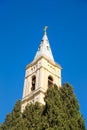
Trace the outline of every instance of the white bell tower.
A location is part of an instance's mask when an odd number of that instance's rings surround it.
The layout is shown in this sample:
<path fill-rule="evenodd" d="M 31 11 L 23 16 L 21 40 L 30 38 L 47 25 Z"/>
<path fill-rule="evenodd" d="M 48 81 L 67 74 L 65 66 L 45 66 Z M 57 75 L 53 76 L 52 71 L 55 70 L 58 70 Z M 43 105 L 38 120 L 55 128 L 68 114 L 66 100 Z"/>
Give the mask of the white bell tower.
<path fill-rule="evenodd" d="M 49 86 L 51 86 L 51 84 L 56 84 L 59 88 L 61 85 L 61 66 L 57 64 L 54 60 L 50 46 L 48 38 L 46 33 L 47 27 L 48 26 L 45 26 L 44 31 L 44 35 L 42 39 L 39 47 L 34 59 L 32 63 L 28 64 L 26 67 L 25 78 L 24 83 L 24 87 L 22 101 L 22 109 L 21 107 L 22 112 L 24 111 L 25 107 L 28 103 L 33 103 L 38 102 L 44 105 L 45 104 L 44 100 L 45 94 Z"/>

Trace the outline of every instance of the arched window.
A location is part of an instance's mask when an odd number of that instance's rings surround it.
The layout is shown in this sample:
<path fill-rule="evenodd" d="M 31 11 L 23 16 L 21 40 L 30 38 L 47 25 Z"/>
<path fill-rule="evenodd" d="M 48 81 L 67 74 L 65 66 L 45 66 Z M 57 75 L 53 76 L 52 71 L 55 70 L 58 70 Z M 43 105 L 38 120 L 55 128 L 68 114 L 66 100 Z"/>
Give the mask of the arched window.
<path fill-rule="evenodd" d="M 31 91 L 35 90 L 36 78 L 36 76 L 33 76 L 32 79 L 32 84 Z"/>
<path fill-rule="evenodd" d="M 52 76 L 49 76 L 48 79 L 48 86 L 54 85 L 53 84 L 53 80 Z"/>

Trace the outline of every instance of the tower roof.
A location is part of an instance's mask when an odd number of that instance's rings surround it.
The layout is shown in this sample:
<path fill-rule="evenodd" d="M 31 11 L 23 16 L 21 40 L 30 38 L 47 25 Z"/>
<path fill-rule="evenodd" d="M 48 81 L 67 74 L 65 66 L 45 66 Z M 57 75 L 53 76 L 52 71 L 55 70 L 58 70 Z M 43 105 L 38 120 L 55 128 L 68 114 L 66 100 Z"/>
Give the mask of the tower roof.
<path fill-rule="evenodd" d="M 49 59 L 53 61 L 54 61 L 54 60 L 51 49 L 49 41 L 46 33 L 47 27 L 48 26 L 45 26 L 44 31 L 44 35 L 41 41 L 40 45 L 36 54 L 34 60 L 36 60 L 42 56 L 44 56 Z"/>

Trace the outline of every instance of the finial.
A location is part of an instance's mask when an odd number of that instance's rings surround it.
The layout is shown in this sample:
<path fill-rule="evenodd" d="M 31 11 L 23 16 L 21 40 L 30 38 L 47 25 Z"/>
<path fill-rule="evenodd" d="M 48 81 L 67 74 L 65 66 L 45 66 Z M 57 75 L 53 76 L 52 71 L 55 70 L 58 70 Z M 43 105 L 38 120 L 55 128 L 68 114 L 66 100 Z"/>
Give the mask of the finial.
<path fill-rule="evenodd" d="M 48 26 L 45 26 L 44 29 L 44 35 L 46 35 L 46 31 L 48 28 Z"/>

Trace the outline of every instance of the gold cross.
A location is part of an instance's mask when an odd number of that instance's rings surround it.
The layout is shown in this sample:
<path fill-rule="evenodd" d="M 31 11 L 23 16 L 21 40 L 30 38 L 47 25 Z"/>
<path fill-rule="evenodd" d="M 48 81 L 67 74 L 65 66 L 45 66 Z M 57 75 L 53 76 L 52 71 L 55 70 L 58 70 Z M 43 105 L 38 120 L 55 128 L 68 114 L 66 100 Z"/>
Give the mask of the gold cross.
<path fill-rule="evenodd" d="M 46 31 L 48 28 L 48 26 L 45 26 L 44 29 L 44 35 L 46 35 Z"/>

